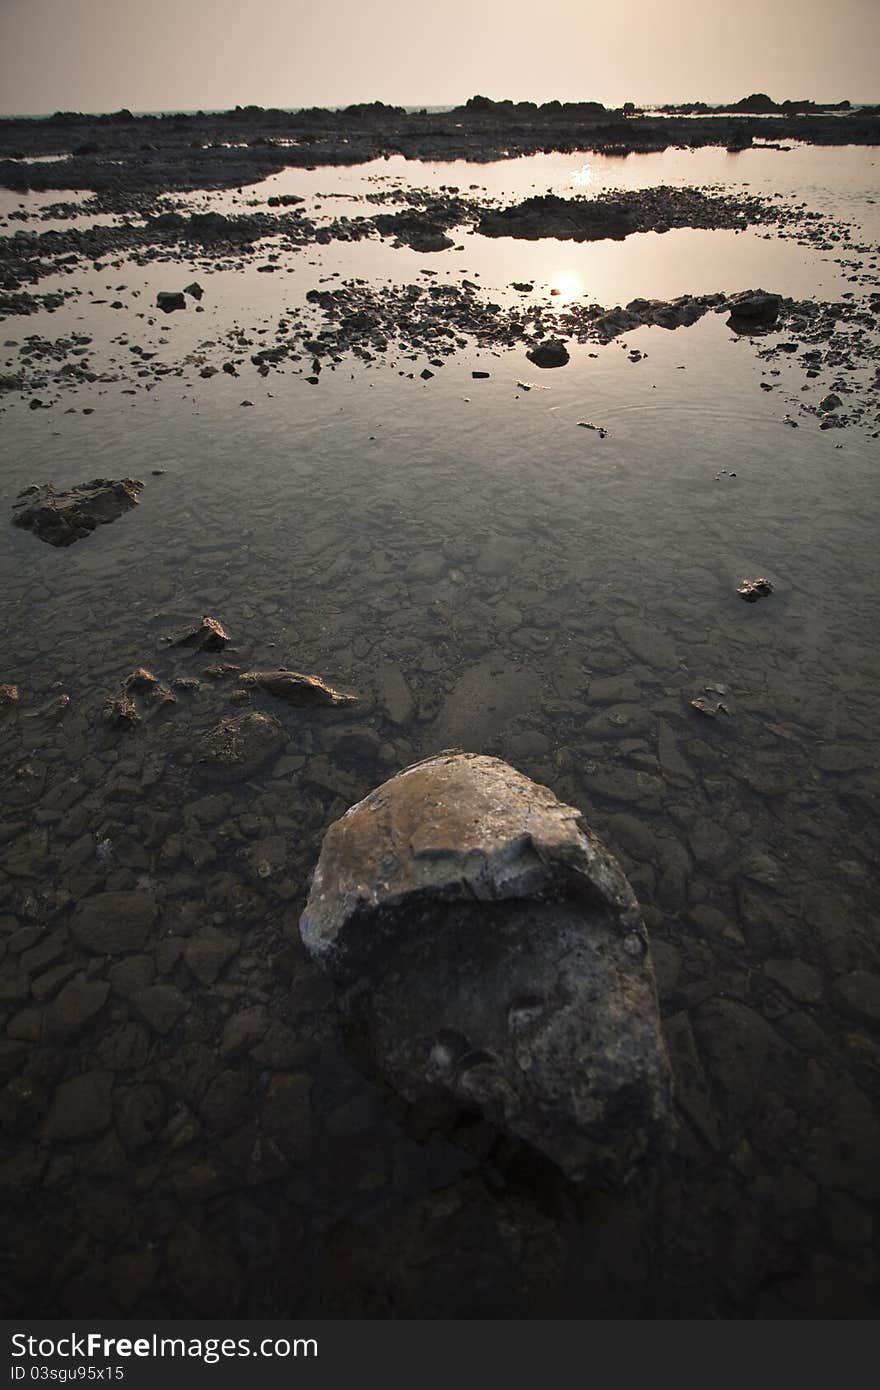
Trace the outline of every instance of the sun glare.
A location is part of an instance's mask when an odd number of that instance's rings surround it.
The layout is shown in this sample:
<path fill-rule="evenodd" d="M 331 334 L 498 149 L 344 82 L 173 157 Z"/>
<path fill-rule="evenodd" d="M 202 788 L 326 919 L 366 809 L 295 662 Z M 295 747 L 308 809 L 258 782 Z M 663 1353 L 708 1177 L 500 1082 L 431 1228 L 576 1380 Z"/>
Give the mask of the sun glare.
<path fill-rule="evenodd" d="M 586 188 L 591 186 L 594 180 L 594 171 L 592 165 L 588 163 L 584 163 L 581 167 L 572 173 L 570 181 L 571 185 L 580 188 Z"/>
<path fill-rule="evenodd" d="M 563 301 L 568 302 L 583 295 L 584 287 L 582 279 L 577 273 L 570 271 L 562 271 L 550 278 L 551 293 L 555 296 L 559 296 Z"/>

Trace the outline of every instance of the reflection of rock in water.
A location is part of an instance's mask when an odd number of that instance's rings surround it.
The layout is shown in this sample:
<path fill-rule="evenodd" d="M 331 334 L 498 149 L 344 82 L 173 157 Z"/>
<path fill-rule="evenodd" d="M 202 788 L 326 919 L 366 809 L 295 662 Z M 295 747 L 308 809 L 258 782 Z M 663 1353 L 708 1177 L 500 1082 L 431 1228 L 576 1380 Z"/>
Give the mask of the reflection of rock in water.
<path fill-rule="evenodd" d="M 429 1107 L 476 1113 L 550 1157 L 571 1178 L 614 1189 L 626 1186 L 644 1160 L 662 1151 L 670 1128 L 670 1074 L 660 1032 L 646 933 L 637 904 L 618 864 L 582 823 L 579 813 L 498 759 L 449 752 L 415 765 L 381 786 L 329 828 L 300 927 L 304 943 L 342 988 L 341 1003 L 359 1050 L 408 1100 Z"/>

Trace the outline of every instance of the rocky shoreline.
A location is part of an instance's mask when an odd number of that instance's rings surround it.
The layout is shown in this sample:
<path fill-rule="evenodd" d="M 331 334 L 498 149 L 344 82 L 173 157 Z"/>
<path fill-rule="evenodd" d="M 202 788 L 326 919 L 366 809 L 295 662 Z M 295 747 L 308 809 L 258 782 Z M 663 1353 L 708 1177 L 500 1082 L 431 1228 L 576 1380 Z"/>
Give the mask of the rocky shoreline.
<path fill-rule="evenodd" d="M 815 144 L 880 144 L 880 108 L 822 108 L 806 102 L 777 106 L 764 97 L 755 108 L 710 113 L 691 107 L 648 115 L 630 109 L 608 110 L 597 103 L 512 103 L 473 97 L 463 106 L 441 113 L 411 112 L 378 102 L 336 110 L 314 109 L 292 112 L 245 107 L 226 112 L 136 116 L 125 110 L 101 117 L 61 112 L 47 118 L 0 120 L 0 185 L 25 191 L 64 188 L 140 192 L 232 187 L 258 181 L 287 167 L 309 168 L 318 165 L 351 165 L 399 153 L 410 159 L 490 161 L 540 152 L 586 150 L 615 155 L 718 145 L 743 149 L 757 140 L 781 143 L 792 139 Z"/>
<path fill-rule="evenodd" d="M 296 162 L 350 163 L 396 146 L 487 159 L 538 149 L 684 139 L 737 145 L 786 130 L 874 141 L 877 113 L 787 108 L 754 97 L 724 117 L 684 109 L 661 116 L 475 102 L 433 118 L 370 107 L 347 113 L 277 113 L 5 123 L 3 177 L 95 189 L 93 196 L 8 213 L 0 246 L 1 402 L 21 466 L 60 484 L 10 488 L 0 575 L 10 627 L 0 678 L 0 1179 L 12 1273 L 0 1306 L 7 1315 L 156 1317 L 856 1317 L 876 1306 L 880 967 L 876 929 L 876 623 L 871 591 L 858 573 L 875 497 L 863 439 L 841 456 L 825 436 L 751 431 L 713 394 L 686 429 L 653 410 L 642 434 L 592 423 L 610 356 L 626 396 L 662 354 L 635 333 L 718 322 L 762 363 L 756 389 L 804 388 L 784 425 L 880 431 L 876 272 L 858 229 L 800 206 L 712 188 L 654 188 L 590 198 L 492 200 L 458 189 L 374 188 L 348 218 L 287 193 L 235 214 L 197 209 L 168 191 L 233 185 Z M 758 287 L 602 304 L 523 279 L 496 286 L 442 268 L 459 235 L 614 240 L 688 227 L 730 234 L 749 226 L 828 254 L 852 281 L 833 301 Z M 384 263 L 427 261 L 394 283 L 332 267 L 316 248 L 381 238 Z M 564 415 L 533 409 L 547 380 L 584 388 Z M 218 312 L 238 275 L 270 301 Z M 441 395 L 455 372 L 471 393 L 454 420 Z M 152 421 L 119 408 L 159 384 Z M 43 310 L 61 311 L 64 332 L 24 332 Z M 42 227 L 42 221 L 117 216 L 117 224 Z M 154 268 L 148 293 L 131 266 Z"/>

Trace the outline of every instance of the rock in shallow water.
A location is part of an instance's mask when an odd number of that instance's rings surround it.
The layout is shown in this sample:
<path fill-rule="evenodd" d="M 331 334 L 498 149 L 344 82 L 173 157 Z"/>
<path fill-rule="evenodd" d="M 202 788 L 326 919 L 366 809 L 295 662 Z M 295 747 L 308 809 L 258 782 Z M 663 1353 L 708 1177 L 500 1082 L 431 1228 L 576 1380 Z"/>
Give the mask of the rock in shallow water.
<path fill-rule="evenodd" d="M 761 327 L 769 327 L 777 321 L 783 300 L 780 295 L 759 290 L 742 292 L 729 299 L 726 305 L 729 315 L 726 325 L 739 332 L 749 332 Z"/>
<path fill-rule="evenodd" d="M 552 368 L 566 365 L 570 359 L 569 354 L 563 342 L 556 339 L 536 344 L 527 353 L 527 358 L 537 366 L 544 368 Z"/>
<path fill-rule="evenodd" d="M 99 525 L 109 523 L 137 504 L 144 483 L 131 479 L 97 479 L 76 486 L 65 492 L 60 492 L 50 483 L 41 487 L 33 486 L 20 493 L 14 508 L 13 523 L 32 531 L 42 540 L 56 547 L 65 547 L 87 535 Z"/>
<path fill-rule="evenodd" d="M 249 712 L 236 716 L 230 716 L 223 719 L 201 739 L 197 747 L 197 755 L 201 772 L 206 778 L 217 781 L 246 779 L 277 756 L 285 741 L 284 729 L 274 717 L 260 713 Z"/>
<path fill-rule="evenodd" d="M 318 677 L 283 669 L 265 671 L 253 671 L 241 673 L 238 678 L 242 685 L 259 688 L 276 697 L 298 707 L 334 707 L 358 702 L 356 696 L 339 692 Z"/>
<path fill-rule="evenodd" d="M 358 1047 L 408 1101 L 480 1112 L 492 1123 L 549 1156 L 569 1178 L 613 1189 L 626 1185 L 643 1161 L 663 1147 L 671 1128 L 670 1071 L 661 1036 L 646 931 L 633 893 L 617 862 L 584 824 L 578 811 L 496 758 L 448 751 L 411 767 L 378 788 L 332 826 L 325 837 L 300 929 L 305 946 L 341 987 L 340 1001 Z"/>
<path fill-rule="evenodd" d="M 216 618 L 205 615 L 197 626 L 188 629 L 179 635 L 170 639 L 173 646 L 178 647 L 184 646 L 193 647 L 199 651 L 220 651 L 229 643 L 229 636 L 222 624 Z"/>

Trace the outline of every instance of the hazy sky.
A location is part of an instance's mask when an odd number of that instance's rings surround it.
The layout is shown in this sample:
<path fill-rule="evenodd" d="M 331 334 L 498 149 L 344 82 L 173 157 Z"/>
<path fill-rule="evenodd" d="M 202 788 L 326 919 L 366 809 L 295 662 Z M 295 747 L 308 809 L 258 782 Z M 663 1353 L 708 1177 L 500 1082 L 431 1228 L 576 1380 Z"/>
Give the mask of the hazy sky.
<path fill-rule="evenodd" d="M 478 92 L 494 98 L 623 101 L 733 100 L 758 90 L 777 98 L 880 100 L 880 0 L 553 0 L 237 0 L 0 0 L 0 110 L 8 112 L 217 109 L 245 103 L 296 107 L 378 100 L 405 105 L 455 104 Z"/>

